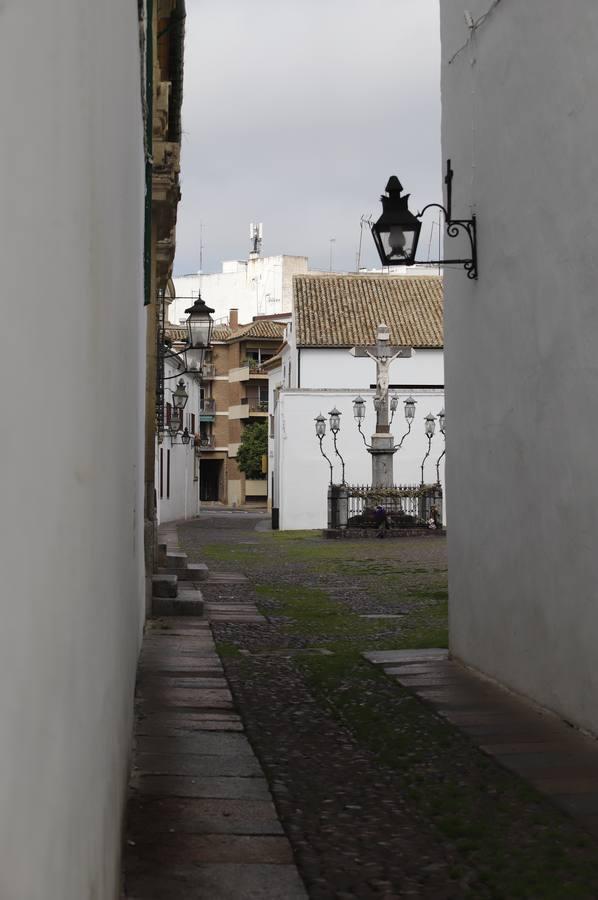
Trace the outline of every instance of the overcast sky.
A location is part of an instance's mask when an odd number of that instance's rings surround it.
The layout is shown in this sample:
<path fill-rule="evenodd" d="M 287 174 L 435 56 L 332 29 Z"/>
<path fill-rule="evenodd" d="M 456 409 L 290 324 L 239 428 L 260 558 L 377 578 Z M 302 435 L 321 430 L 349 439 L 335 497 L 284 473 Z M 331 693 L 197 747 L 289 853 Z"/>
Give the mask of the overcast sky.
<path fill-rule="evenodd" d="M 222 260 L 248 257 L 250 221 L 264 222 L 263 255 L 283 253 L 309 256 L 311 268 L 329 270 L 330 238 L 334 238 L 334 270 L 354 271 L 362 214 L 380 215 L 379 196 L 391 174 L 397 174 L 411 195 L 413 211 L 441 197 L 441 186 L 438 0 L 187 0 L 182 166 L 182 202 L 178 213 L 176 275 L 199 270 L 200 221 L 203 225 L 203 271 L 219 271 Z M 362 265 L 378 264 L 370 235 L 364 233 Z M 425 253 L 430 230 L 426 224 L 420 245 Z"/>

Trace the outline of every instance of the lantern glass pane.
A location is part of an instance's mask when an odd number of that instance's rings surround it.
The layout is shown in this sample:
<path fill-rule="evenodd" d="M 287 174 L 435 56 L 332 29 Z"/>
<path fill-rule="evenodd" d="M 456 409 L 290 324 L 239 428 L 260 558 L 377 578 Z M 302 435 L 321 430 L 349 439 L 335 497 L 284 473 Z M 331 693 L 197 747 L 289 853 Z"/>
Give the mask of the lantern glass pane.
<path fill-rule="evenodd" d="M 209 342 L 211 329 L 211 320 L 209 315 L 203 314 L 195 314 L 191 313 L 189 317 L 189 340 L 190 344 L 193 349 L 205 349 L 209 346 Z"/>
<path fill-rule="evenodd" d="M 379 233 L 385 255 L 390 262 L 399 263 L 402 261 L 409 262 L 412 258 L 414 254 L 416 233 L 420 230 L 416 227 L 406 225 L 395 225 L 385 227 L 380 229 Z"/>
<path fill-rule="evenodd" d="M 405 402 L 404 400 L 405 418 L 408 420 L 415 418 L 415 411 L 416 401 L 410 396 Z"/>
<path fill-rule="evenodd" d="M 395 412 L 396 411 L 398 407 L 399 399 L 397 395 L 393 395 L 391 398 L 390 402 L 390 406 L 391 412 Z"/>
<path fill-rule="evenodd" d="M 176 389 L 173 393 L 173 403 L 175 408 L 182 411 L 185 407 L 188 400 L 188 396 L 184 382 L 180 381 Z"/>

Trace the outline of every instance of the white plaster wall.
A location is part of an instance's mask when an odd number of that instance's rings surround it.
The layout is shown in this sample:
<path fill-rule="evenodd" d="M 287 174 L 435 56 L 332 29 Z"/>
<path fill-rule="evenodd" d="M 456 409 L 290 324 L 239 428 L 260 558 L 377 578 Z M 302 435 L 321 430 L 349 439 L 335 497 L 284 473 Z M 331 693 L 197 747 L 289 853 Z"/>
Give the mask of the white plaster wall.
<path fill-rule="evenodd" d="M 308 257 L 280 256 L 259 257 L 245 261 L 224 262 L 222 273 L 206 274 L 192 274 L 178 277 L 174 279 L 176 293 L 182 297 L 196 296 L 199 288 L 205 302 L 215 310 L 214 319 L 228 318 L 231 307 L 239 310 L 239 323 L 250 323 L 255 315 L 277 314 L 288 311 L 292 308 L 292 275 L 308 272 Z M 181 299 L 172 304 L 170 316 L 172 322 L 178 323 L 189 303 Z"/>
<path fill-rule="evenodd" d="M 321 349 L 303 348 L 294 354 L 299 364 L 294 363 L 295 373 L 300 372 L 300 387 L 306 389 L 319 388 L 325 385 L 328 389 L 356 387 L 361 390 L 376 383 L 376 372 L 375 363 L 369 358 L 354 358 L 346 348 L 332 349 Z M 412 357 L 394 360 L 390 368 L 390 384 L 412 386 L 444 386 L 443 350 L 433 350 L 419 349 L 414 351 Z"/>
<path fill-rule="evenodd" d="M 199 514 L 199 472 L 194 460 L 195 452 L 192 436 L 189 446 L 181 444 L 181 432 L 176 436 L 174 445 L 167 430 L 164 434 L 162 444 L 156 447 L 155 484 L 157 503 L 157 515 L 159 523 L 188 519 Z M 172 394 L 181 378 L 185 384 L 188 398 L 183 414 L 182 428 L 187 427 L 192 432 L 191 414 L 195 414 L 195 433 L 200 434 L 200 379 L 189 374 L 179 375 L 179 369 L 171 362 L 165 360 L 165 402 L 172 402 Z M 170 491 L 167 497 L 167 453 L 170 449 Z M 160 448 L 163 460 L 162 497 L 160 495 Z M 198 476 L 195 480 L 194 473 Z"/>
<path fill-rule="evenodd" d="M 275 368 L 270 369 L 268 383 L 269 393 L 268 398 L 269 420 L 268 439 L 268 503 L 269 507 L 279 508 L 280 488 L 280 420 L 278 406 L 279 391 L 282 385 L 283 371 L 282 365 Z"/>
<path fill-rule="evenodd" d="M 137 3 L 84 0 L 29 0 L 0 4 L 0 79 L 3 84 L 3 128 L 0 134 L 0 293 L 6 326 L 0 362 L 2 421 L 7 424 L 0 447 L 0 562 L 2 573 L 0 648 L 0 896 L 5 900 L 107 900 L 118 897 L 122 813 L 127 779 L 136 660 L 144 612 L 142 466 L 144 361 L 144 323 L 142 269 L 144 188 Z"/>
<path fill-rule="evenodd" d="M 598 181 L 598 7 L 594 0 L 531 0 L 497 5 L 469 46 L 450 62 L 468 38 L 461 0 L 446 0 L 441 5 L 444 157 L 451 156 L 455 174 L 454 212 L 465 216 L 473 204 L 479 223 L 479 281 L 469 283 L 462 271 L 445 272 L 445 326 L 447 407 L 451 445 L 447 474 L 451 503 L 449 542 L 451 648 L 459 658 L 579 725 L 598 734 L 598 669 L 596 665 L 598 557 L 595 547 L 598 513 L 596 454 L 598 411 L 598 326 L 595 186 Z M 469 7 L 475 19 L 488 9 L 488 0 L 472 0 Z"/>
<path fill-rule="evenodd" d="M 158 521 L 162 523 L 187 519 L 199 515 L 199 479 L 194 479 L 194 471 L 199 472 L 195 462 L 195 451 L 192 440 L 188 446 L 180 445 L 180 433 L 173 446 L 169 436 L 165 436 L 161 446 L 164 463 L 163 488 L 164 496 L 160 498 L 159 484 L 160 470 L 160 446 L 157 450 L 156 465 L 156 492 L 158 508 Z M 166 497 L 166 480 L 167 450 L 170 450 L 170 496 Z"/>
<path fill-rule="evenodd" d="M 343 415 L 337 444 L 346 464 L 346 478 L 349 483 L 371 483 L 371 457 L 364 446 L 353 417 L 354 391 L 326 390 L 282 390 L 279 395 L 275 425 L 275 437 L 271 445 L 274 455 L 275 478 L 279 491 L 280 528 L 285 530 L 325 528 L 327 523 L 327 490 L 330 478 L 329 466 L 320 453 L 314 420 L 320 411 L 327 417 L 328 412 L 335 404 Z M 428 447 L 424 431 L 424 418 L 430 411 L 437 414 L 444 404 L 443 391 L 428 390 L 413 395 L 418 402 L 416 418 L 412 431 L 394 458 L 395 484 L 419 484 L 421 475 L 420 466 Z M 436 461 L 444 449 L 444 438 L 437 432 L 432 442 L 432 451 L 424 471 L 426 483 L 436 482 Z M 375 413 L 372 400 L 374 391 L 361 392 L 367 401 L 367 414 L 363 430 L 368 440 L 375 426 Z M 324 450 L 334 463 L 334 479 L 337 484 L 341 481 L 340 461 L 335 457 L 331 437 L 328 432 L 324 440 Z M 397 442 L 407 429 L 403 415 L 397 417 L 392 429 Z M 444 458 L 440 467 L 440 480 L 444 485 Z"/>

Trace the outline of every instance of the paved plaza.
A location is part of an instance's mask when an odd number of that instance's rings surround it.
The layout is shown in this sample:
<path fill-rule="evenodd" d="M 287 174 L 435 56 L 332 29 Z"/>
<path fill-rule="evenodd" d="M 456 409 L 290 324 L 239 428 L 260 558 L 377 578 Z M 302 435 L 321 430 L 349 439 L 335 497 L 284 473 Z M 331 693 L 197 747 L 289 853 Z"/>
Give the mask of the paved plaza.
<path fill-rule="evenodd" d="M 598 758 L 595 742 L 470 673 L 447 657 L 447 573 L 445 538 L 436 535 L 395 541 L 327 541 L 315 532 L 275 533 L 261 515 L 221 510 L 177 526 L 177 540 L 192 562 L 207 562 L 211 579 L 201 584 L 206 610 L 204 619 L 154 620 L 145 638 L 138 683 L 137 754 L 129 807 L 127 858 L 127 900 L 186 897 L 235 900 L 397 898 L 595 898 L 598 894 L 598 863 L 596 859 Z"/>

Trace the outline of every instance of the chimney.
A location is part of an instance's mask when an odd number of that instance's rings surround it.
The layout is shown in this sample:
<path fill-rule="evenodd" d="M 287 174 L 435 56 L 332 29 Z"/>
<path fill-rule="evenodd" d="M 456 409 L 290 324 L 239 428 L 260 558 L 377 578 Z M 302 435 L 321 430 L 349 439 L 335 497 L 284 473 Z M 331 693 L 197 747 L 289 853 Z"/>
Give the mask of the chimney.
<path fill-rule="evenodd" d="M 234 330 L 238 328 L 238 309 L 234 308 L 229 310 L 229 323 L 230 327 Z"/>

